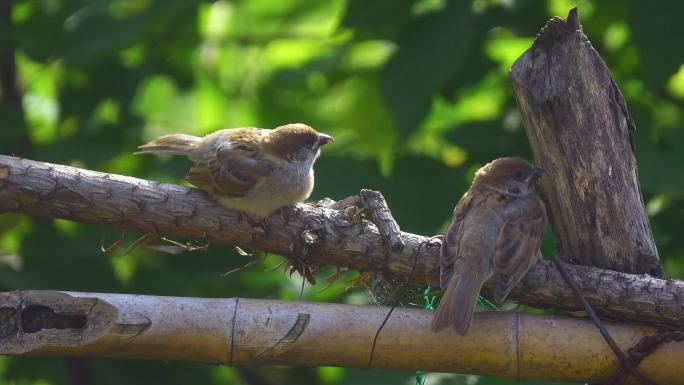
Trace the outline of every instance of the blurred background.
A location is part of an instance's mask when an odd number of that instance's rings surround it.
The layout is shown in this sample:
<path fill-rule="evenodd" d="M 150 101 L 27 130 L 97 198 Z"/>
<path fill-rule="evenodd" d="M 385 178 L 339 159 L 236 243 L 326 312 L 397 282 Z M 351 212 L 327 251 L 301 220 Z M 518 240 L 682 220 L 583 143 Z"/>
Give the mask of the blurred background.
<path fill-rule="evenodd" d="M 339 200 L 364 188 L 381 189 L 403 230 L 428 235 L 442 232 L 457 200 L 468 187 L 474 170 L 495 157 L 516 155 L 532 159 L 507 78 L 509 67 L 531 44 L 537 32 L 551 16 L 566 16 L 570 7 L 579 6 L 584 30 L 611 70 L 637 123 L 636 145 L 641 185 L 660 255 L 668 277 L 684 278 L 684 238 L 680 235 L 684 218 L 684 52 L 681 48 L 684 26 L 676 17 L 684 13 L 683 2 L 604 1 L 430 0 L 298 0 L 235 0 L 231 1 L 143 0 L 0 0 L 0 153 L 178 184 L 190 165 L 186 159 L 157 156 L 133 157 L 134 147 L 164 133 L 179 132 L 201 135 L 226 127 L 254 126 L 270 128 L 289 122 L 305 122 L 338 140 L 325 148 L 316 168 L 316 187 L 311 200 L 329 197 Z M 301 276 L 283 274 L 282 268 L 264 272 L 281 260 L 271 254 L 263 265 L 222 278 L 220 274 L 252 260 L 231 248 L 212 246 L 208 251 L 169 255 L 145 249 L 104 255 L 99 248 L 116 240 L 119 230 L 62 221 L 38 221 L 17 214 L 0 214 L 0 290 L 51 289 L 186 296 L 227 297 L 236 296 L 291 299 L 300 297 Z M 414 372 L 333 368 L 289 367 L 233 368 L 187 363 L 79 358 L 0 358 L 0 384 L 257 384 L 415 384 Z M 325 283 L 303 289 L 304 300 L 373 303 L 366 289 L 352 284 L 357 275 L 350 272 L 325 291 L 316 293 Z M 493 378 L 428 373 L 426 384 L 508 384 L 514 382 Z M 554 253 L 550 236 L 543 245 L 546 256 Z M 142 234 L 129 230 L 124 246 Z"/>

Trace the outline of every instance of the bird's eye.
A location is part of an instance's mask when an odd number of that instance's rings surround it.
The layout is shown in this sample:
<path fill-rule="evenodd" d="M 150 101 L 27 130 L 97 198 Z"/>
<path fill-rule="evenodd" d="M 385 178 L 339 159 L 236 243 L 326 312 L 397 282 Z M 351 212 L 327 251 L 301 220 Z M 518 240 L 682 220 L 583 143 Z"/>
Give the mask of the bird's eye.
<path fill-rule="evenodd" d="M 313 146 L 315 139 L 312 137 L 309 136 L 304 139 L 304 144 L 307 146 Z"/>
<path fill-rule="evenodd" d="M 523 178 L 523 173 L 522 171 L 518 171 L 514 174 L 514 178 L 517 180 L 522 180 Z"/>
<path fill-rule="evenodd" d="M 514 188 L 510 188 L 508 191 L 513 194 L 520 194 L 521 190 L 517 187 L 512 187 Z"/>

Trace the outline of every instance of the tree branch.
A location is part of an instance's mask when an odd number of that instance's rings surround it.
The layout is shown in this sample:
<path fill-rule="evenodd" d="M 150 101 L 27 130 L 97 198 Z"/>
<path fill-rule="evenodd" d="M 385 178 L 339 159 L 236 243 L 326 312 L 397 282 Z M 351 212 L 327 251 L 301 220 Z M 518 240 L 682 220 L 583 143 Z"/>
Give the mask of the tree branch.
<path fill-rule="evenodd" d="M 384 256 L 388 246 L 376 227 L 368 221 L 356 218 L 353 210 L 340 210 L 306 204 L 288 207 L 266 219 L 263 226 L 254 226 L 235 212 L 218 205 L 207 193 L 197 189 L 63 166 L 0 155 L 0 212 L 17 212 L 37 217 L 62 218 L 80 222 L 141 229 L 167 235 L 205 241 L 218 245 L 238 245 L 292 257 L 299 257 L 310 263 L 335 265 L 368 272 L 370 256 Z M 589 267 L 568 265 L 568 271 L 596 312 L 603 317 L 684 328 L 684 282 L 665 280 Z M 542 261 L 533 267 L 521 283 L 508 297 L 514 301 L 535 307 L 574 311 L 583 309 L 550 262 Z M 417 285 L 439 285 L 438 263 L 439 241 L 431 237 L 402 232 L 401 237 L 405 244 L 403 250 L 392 253 L 386 264 L 385 277 L 404 280 L 408 277 L 418 252 L 418 262 L 411 283 Z M 485 285 L 485 294 L 493 292 L 493 283 Z"/>

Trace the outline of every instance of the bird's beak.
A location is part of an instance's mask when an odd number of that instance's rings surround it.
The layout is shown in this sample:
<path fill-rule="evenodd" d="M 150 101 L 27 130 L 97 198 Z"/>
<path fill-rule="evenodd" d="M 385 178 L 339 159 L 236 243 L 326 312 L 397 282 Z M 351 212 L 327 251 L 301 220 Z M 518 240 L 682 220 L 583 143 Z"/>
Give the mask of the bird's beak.
<path fill-rule="evenodd" d="M 334 142 L 334 138 L 333 137 L 326 134 L 320 133 L 318 135 L 318 146 L 320 147 L 328 143 Z"/>
<path fill-rule="evenodd" d="M 545 173 L 546 173 L 544 169 L 539 167 L 534 167 L 531 172 L 526 181 L 526 182 L 530 184 L 532 183 L 539 178 L 545 175 Z"/>

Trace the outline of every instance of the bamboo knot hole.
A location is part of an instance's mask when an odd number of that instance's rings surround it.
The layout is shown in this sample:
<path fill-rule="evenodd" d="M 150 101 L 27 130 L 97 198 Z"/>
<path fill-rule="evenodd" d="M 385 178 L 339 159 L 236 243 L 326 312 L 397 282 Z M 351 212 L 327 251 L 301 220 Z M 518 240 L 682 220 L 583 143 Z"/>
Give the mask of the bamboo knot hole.
<path fill-rule="evenodd" d="M 44 329 L 82 329 L 86 324 L 86 316 L 81 314 L 63 314 L 55 313 L 54 309 L 46 306 L 38 305 L 33 305 L 27 307 L 21 311 L 21 324 L 23 332 L 28 333 L 34 333 Z"/>

